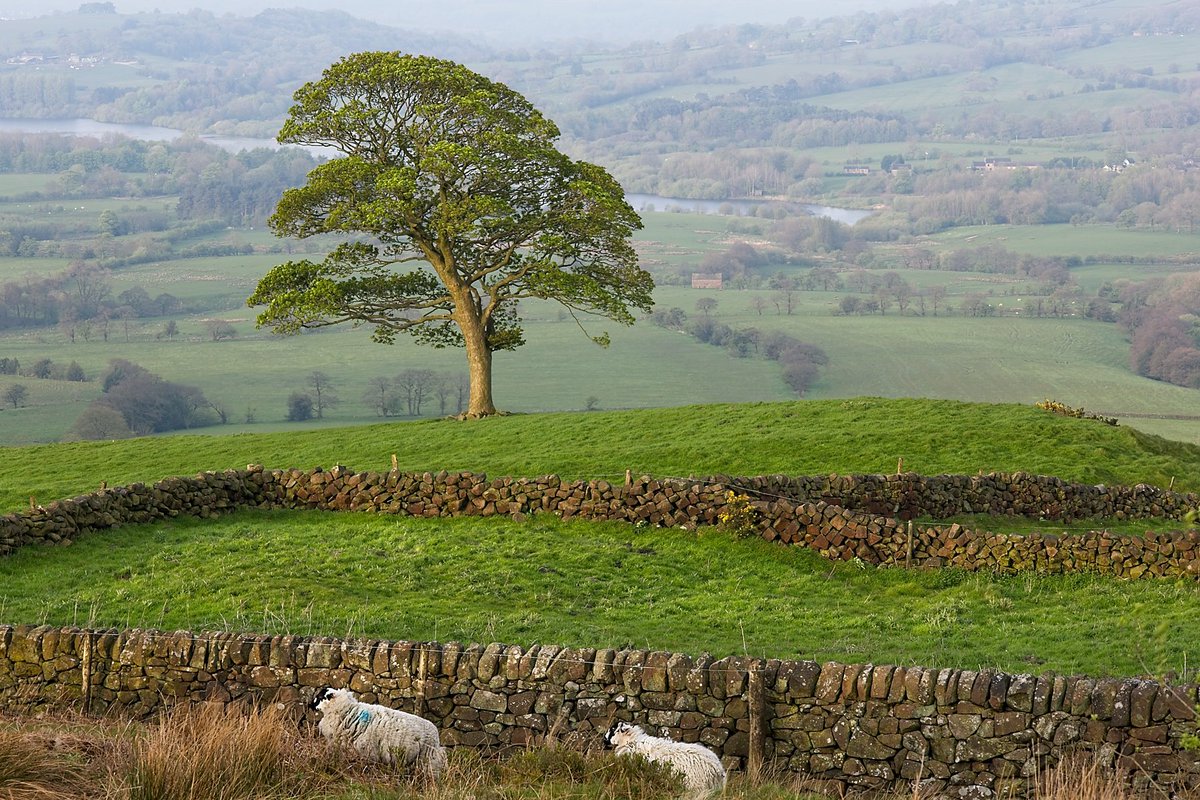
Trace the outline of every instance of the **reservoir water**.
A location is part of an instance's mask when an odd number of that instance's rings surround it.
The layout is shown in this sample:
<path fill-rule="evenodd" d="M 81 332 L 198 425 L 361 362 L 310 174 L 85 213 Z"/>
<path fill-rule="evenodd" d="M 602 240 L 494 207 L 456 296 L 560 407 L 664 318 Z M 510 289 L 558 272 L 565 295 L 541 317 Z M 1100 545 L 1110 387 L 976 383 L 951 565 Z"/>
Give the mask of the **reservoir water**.
<path fill-rule="evenodd" d="M 626 198 L 632 207 L 639 211 L 679 211 L 687 213 L 714 214 L 751 215 L 760 207 L 777 202 L 785 202 L 791 206 L 798 206 L 814 216 L 823 216 L 851 226 L 872 214 L 870 210 L 833 207 L 821 205 L 759 199 L 701 200 L 674 198 L 638 193 L 629 193 Z"/>
<path fill-rule="evenodd" d="M 0 118 L 0 133 L 55 133 L 80 136 L 102 136 L 106 134 L 120 134 L 131 138 L 149 141 L 170 141 L 185 135 L 180 130 L 159 126 L 102 122 L 86 119 L 22 119 Z M 680 199 L 630 192 L 626 199 L 635 210 L 682 211 L 692 213 L 750 215 L 758 208 L 773 201 L 754 199 L 708 200 Z M 275 149 L 282 146 L 273 139 L 204 135 L 201 139 L 231 152 L 264 147 Z M 873 212 L 868 210 L 843 208 L 801 203 L 794 203 L 812 215 L 827 217 L 848 225 L 853 225 Z M 319 152 L 323 148 L 308 148 Z"/>

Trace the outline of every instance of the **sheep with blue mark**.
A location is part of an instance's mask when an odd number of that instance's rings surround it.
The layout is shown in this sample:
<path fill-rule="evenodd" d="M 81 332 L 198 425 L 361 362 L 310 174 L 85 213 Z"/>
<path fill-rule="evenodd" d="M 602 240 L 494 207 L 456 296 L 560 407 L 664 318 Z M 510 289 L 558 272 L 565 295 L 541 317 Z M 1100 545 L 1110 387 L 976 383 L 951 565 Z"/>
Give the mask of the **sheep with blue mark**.
<path fill-rule="evenodd" d="M 399 710 L 359 701 L 351 690 L 323 688 L 317 692 L 311 706 L 322 714 L 317 730 L 333 745 L 349 747 L 363 757 L 374 762 L 411 768 L 431 780 L 436 780 L 447 764 L 446 751 L 440 742 L 438 729 L 433 723 L 421 717 Z"/>

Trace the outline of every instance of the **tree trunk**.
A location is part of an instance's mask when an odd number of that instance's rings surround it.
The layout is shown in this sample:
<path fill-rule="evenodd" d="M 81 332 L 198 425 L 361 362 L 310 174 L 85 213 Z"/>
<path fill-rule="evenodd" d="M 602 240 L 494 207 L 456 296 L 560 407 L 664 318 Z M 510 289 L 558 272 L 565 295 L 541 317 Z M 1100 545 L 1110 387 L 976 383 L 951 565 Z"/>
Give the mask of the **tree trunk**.
<path fill-rule="evenodd" d="M 477 314 L 465 313 L 460 305 L 456 318 L 463 336 L 467 358 L 470 389 L 469 403 L 464 418 L 481 418 L 498 414 L 492 395 L 492 352 L 488 346 L 486 332 L 483 322 Z"/>
<path fill-rule="evenodd" d="M 470 394 L 466 417 L 471 418 L 478 418 L 495 415 L 498 413 L 493 401 L 492 392 L 492 354 L 485 342 L 472 348 L 471 338 L 467 337 L 467 355 L 470 385 Z"/>

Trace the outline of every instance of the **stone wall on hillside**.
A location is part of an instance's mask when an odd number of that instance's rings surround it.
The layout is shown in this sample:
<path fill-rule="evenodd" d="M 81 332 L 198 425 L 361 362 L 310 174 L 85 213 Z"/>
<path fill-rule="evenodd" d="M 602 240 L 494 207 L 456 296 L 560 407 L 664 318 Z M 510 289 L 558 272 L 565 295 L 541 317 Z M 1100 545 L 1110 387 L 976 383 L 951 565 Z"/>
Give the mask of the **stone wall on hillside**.
<path fill-rule="evenodd" d="M 446 745 L 494 749 L 536 743 L 549 733 L 580 745 L 594 744 L 613 719 L 634 720 L 654 733 L 710 746 L 732 768 L 746 768 L 748 760 L 856 788 L 901 788 L 921 779 L 948 798 L 988 798 L 1027 786 L 1038 769 L 1054 765 L 1071 753 L 1085 753 L 1109 767 L 1127 769 L 1136 788 L 1150 794 L 1200 787 L 1200 754 L 1182 745 L 1196 730 L 1197 687 L 1172 687 L 1158 682 L 962 670 L 697 656 L 657 651 L 363 640 L 232 634 L 0 626 L 0 707 L 28 713 L 47 705 L 77 704 L 91 712 L 147 716 L 179 703 L 279 702 L 306 725 L 315 721 L 306 704 L 320 686 L 350 687 L 364 699 L 417 713 L 436 722 Z"/>
<path fill-rule="evenodd" d="M 0 556 L 33 542 L 60 542 L 106 528 L 182 515 L 210 516 L 245 507 L 361 511 L 428 517 L 468 515 L 521 517 L 536 513 L 689 528 L 717 523 L 733 504 L 748 503 L 753 508 L 756 529 L 765 539 L 812 548 L 828 558 L 917 567 L 952 567 L 1006 573 L 1027 570 L 1054 572 L 1086 571 L 1122 577 L 1200 577 L 1200 534 L 1196 530 L 1136 535 L 1100 532 L 1005 535 L 965 529 L 958 525 L 911 525 L 904 518 L 979 513 L 1031 516 L 1052 522 L 1099 516 L 1122 519 L 1157 517 L 1179 519 L 1200 505 L 1200 497 L 1147 486 L 1091 486 L 1020 473 L 973 476 L 861 475 L 852 476 L 671 479 L 637 478 L 621 484 L 604 481 L 564 481 L 555 476 L 491 479 L 476 473 L 355 472 L 341 466 L 326 470 L 270 470 L 255 467 L 113 488 L 0 517 Z"/>

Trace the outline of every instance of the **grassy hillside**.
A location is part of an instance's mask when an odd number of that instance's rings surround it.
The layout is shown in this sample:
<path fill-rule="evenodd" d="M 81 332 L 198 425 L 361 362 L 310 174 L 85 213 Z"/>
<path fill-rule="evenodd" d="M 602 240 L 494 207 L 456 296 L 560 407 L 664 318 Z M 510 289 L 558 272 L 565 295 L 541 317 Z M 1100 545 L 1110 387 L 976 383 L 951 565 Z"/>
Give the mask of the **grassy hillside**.
<path fill-rule="evenodd" d="M 182 519 L 124 528 L 83 538 L 68 548 L 30 547 L 0 561 L 0 621 L 108 626 L 247 630 L 345 636 L 635 647 L 787 657 L 1114 674 L 1160 673 L 1187 664 L 1187 647 L 1200 633 L 1194 609 L 1200 584 L 1174 581 L 1117 582 L 1089 575 L 1000 577 L 949 570 L 921 572 L 830 563 L 808 551 L 702 530 L 698 533 L 549 518 L 424 520 L 381 515 L 246 511 L 216 520 Z M 0 507 L 11 509 L 98 487 L 254 463 L 275 467 L 344 464 L 358 470 L 386 470 L 394 453 L 402 470 L 481 470 L 493 474 L 621 478 L 625 469 L 662 476 L 893 471 L 902 456 L 905 468 L 925 473 L 1025 470 L 1092 482 L 1146 482 L 1198 488 L 1200 448 L 1089 420 L 1060 417 L 1030 406 L 861 398 L 767 404 L 715 405 L 618 412 L 515 415 L 467 423 L 444 420 L 235 436 L 183 436 L 0 449 Z M 1097 636 L 1131 646 L 1095 648 Z"/>
<path fill-rule="evenodd" d="M 30 547 L 0 561 L 0 621 L 197 630 L 228 630 L 420 640 L 624 647 L 838 661 L 1002 668 L 1014 672 L 1062 671 L 1120 675 L 1155 673 L 1186 667 L 1189 647 L 1200 635 L 1200 584 L 1190 581 L 1114 581 L 1090 575 L 1001 577 L 952 571 L 908 571 L 829 562 L 808 551 L 701 529 L 698 533 L 538 516 L 521 524 L 506 518 L 429 520 L 377 515 L 255 511 L 204 521 L 182 519 L 130 527 L 83 538 L 68 548 Z M 1097 648 L 1097 639 L 1125 645 Z"/>
<path fill-rule="evenodd" d="M 727 289 L 717 293 L 664 283 L 654 292 L 658 309 L 678 307 L 694 318 L 698 299 L 718 300 L 713 316 L 733 328 L 785 333 L 825 349 L 831 361 L 808 395 L 820 399 L 872 396 L 939 397 L 964 401 L 1031 403 L 1047 398 L 1122 416 L 1124 424 L 1181 441 L 1200 443 L 1200 422 L 1133 415 L 1196 416 L 1197 392 L 1137 376 L 1128 369 L 1128 342 L 1117 325 L 1078 318 L 1038 319 L 1007 314 L 983 319 L 954 315 L 836 315 L 841 292 L 797 291 L 793 315 L 778 314 L 773 289 Z M 229 412 L 230 425 L 210 430 L 215 434 L 284 430 L 287 395 L 305 388 L 313 370 L 326 372 L 342 402 L 326 415 L 338 426 L 368 423 L 378 418 L 362 398 L 372 378 L 394 376 L 408 368 L 427 368 L 452 377 L 465 372 L 462 351 L 425 349 L 405 339 L 390 347 L 374 344 L 364 330 L 344 327 L 296 337 L 279 337 L 254 328 L 254 310 L 241 306 L 256 280 L 279 256 L 257 255 L 158 262 L 120 270 L 113 278 L 115 294 L 137 286 L 198 302 L 210 310 L 177 317 L 179 335 L 163 338 L 165 316 L 112 323 L 107 342 L 96 331 L 71 343 L 60 328 L 16 329 L 0 334 L 0 355 L 30 365 L 47 356 L 62 366 L 75 360 L 92 379 L 102 374 L 113 357 L 131 360 L 171 380 L 197 386 Z M 498 355 L 495 390 L 500 407 L 515 412 L 571 411 L 584 408 L 591 397 L 601 409 L 647 408 L 671 405 L 784 401 L 793 396 L 776 364 L 757 358 L 740 358 L 644 320 L 632 328 L 596 323 L 594 328 L 612 333 L 613 345 L 606 350 L 590 345 L 570 318 L 548 303 L 522 304 L 528 344 L 516 352 Z M 29 389 L 25 407 L 0 409 L 0 445 L 27 444 L 60 439 L 100 390 L 99 382 L 76 383 L 0 375 L 0 393 L 18 382 Z M 704 253 L 728 245 L 738 218 L 661 213 L 646 214 L 648 225 L 638 246 L 650 266 L 695 264 Z M 984 293 L 1003 310 L 1023 302 L 1028 281 L 1017 277 L 903 269 L 895 271 L 915 287 L 943 286 L 953 304 L 972 293 Z M 1076 268 L 1081 283 L 1092 289 L 1104 281 L 1172 272 L 1175 268 L 1102 264 Z M 1042 243 L 1035 227 L 994 226 L 1011 239 L 989 239 L 1024 254 Z M 1121 232 L 1110 239 L 1095 236 L 1121 254 L 1151 245 L 1143 232 Z M 1162 236 L 1163 255 L 1196 250 L 1197 237 Z M 205 325 L 214 318 L 230 322 L 237 338 L 212 342 Z M 17 278 L 23 261 L 0 258 L 0 277 Z M 1089 255 L 1077 233 L 1072 244 L 1053 251 Z M 802 276 L 804 269 L 783 264 L 765 269 Z M 421 413 L 438 416 L 437 402 L 430 401 Z M 963 243 L 946 233 L 947 247 Z"/>
<path fill-rule="evenodd" d="M 227 436 L 183 436 L 0 449 L 0 508 L 18 509 L 33 495 L 41 502 L 90 490 L 106 480 L 109 486 L 259 463 L 271 468 L 345 465 L 357 470 L 387 470 L 393 453 L 404 470 L 474 470 L 496 475 L 539 475 L 552 473 L 571 478 L 622 477 L 626 469 L 660 476 L 892 472 L 902 457 L 905 469 L 926 474 L 1021 470 L 1088 482 L 1174 484 L 1177 488 L 1200 489 L 1200 448 L 1089 420 L 1065 418 L 1025 405 L 1000 405 L 917 399 L 860 399 L 692 406 L 634 411 L 513 415 L 468 423 L 440 420 Z"/>

